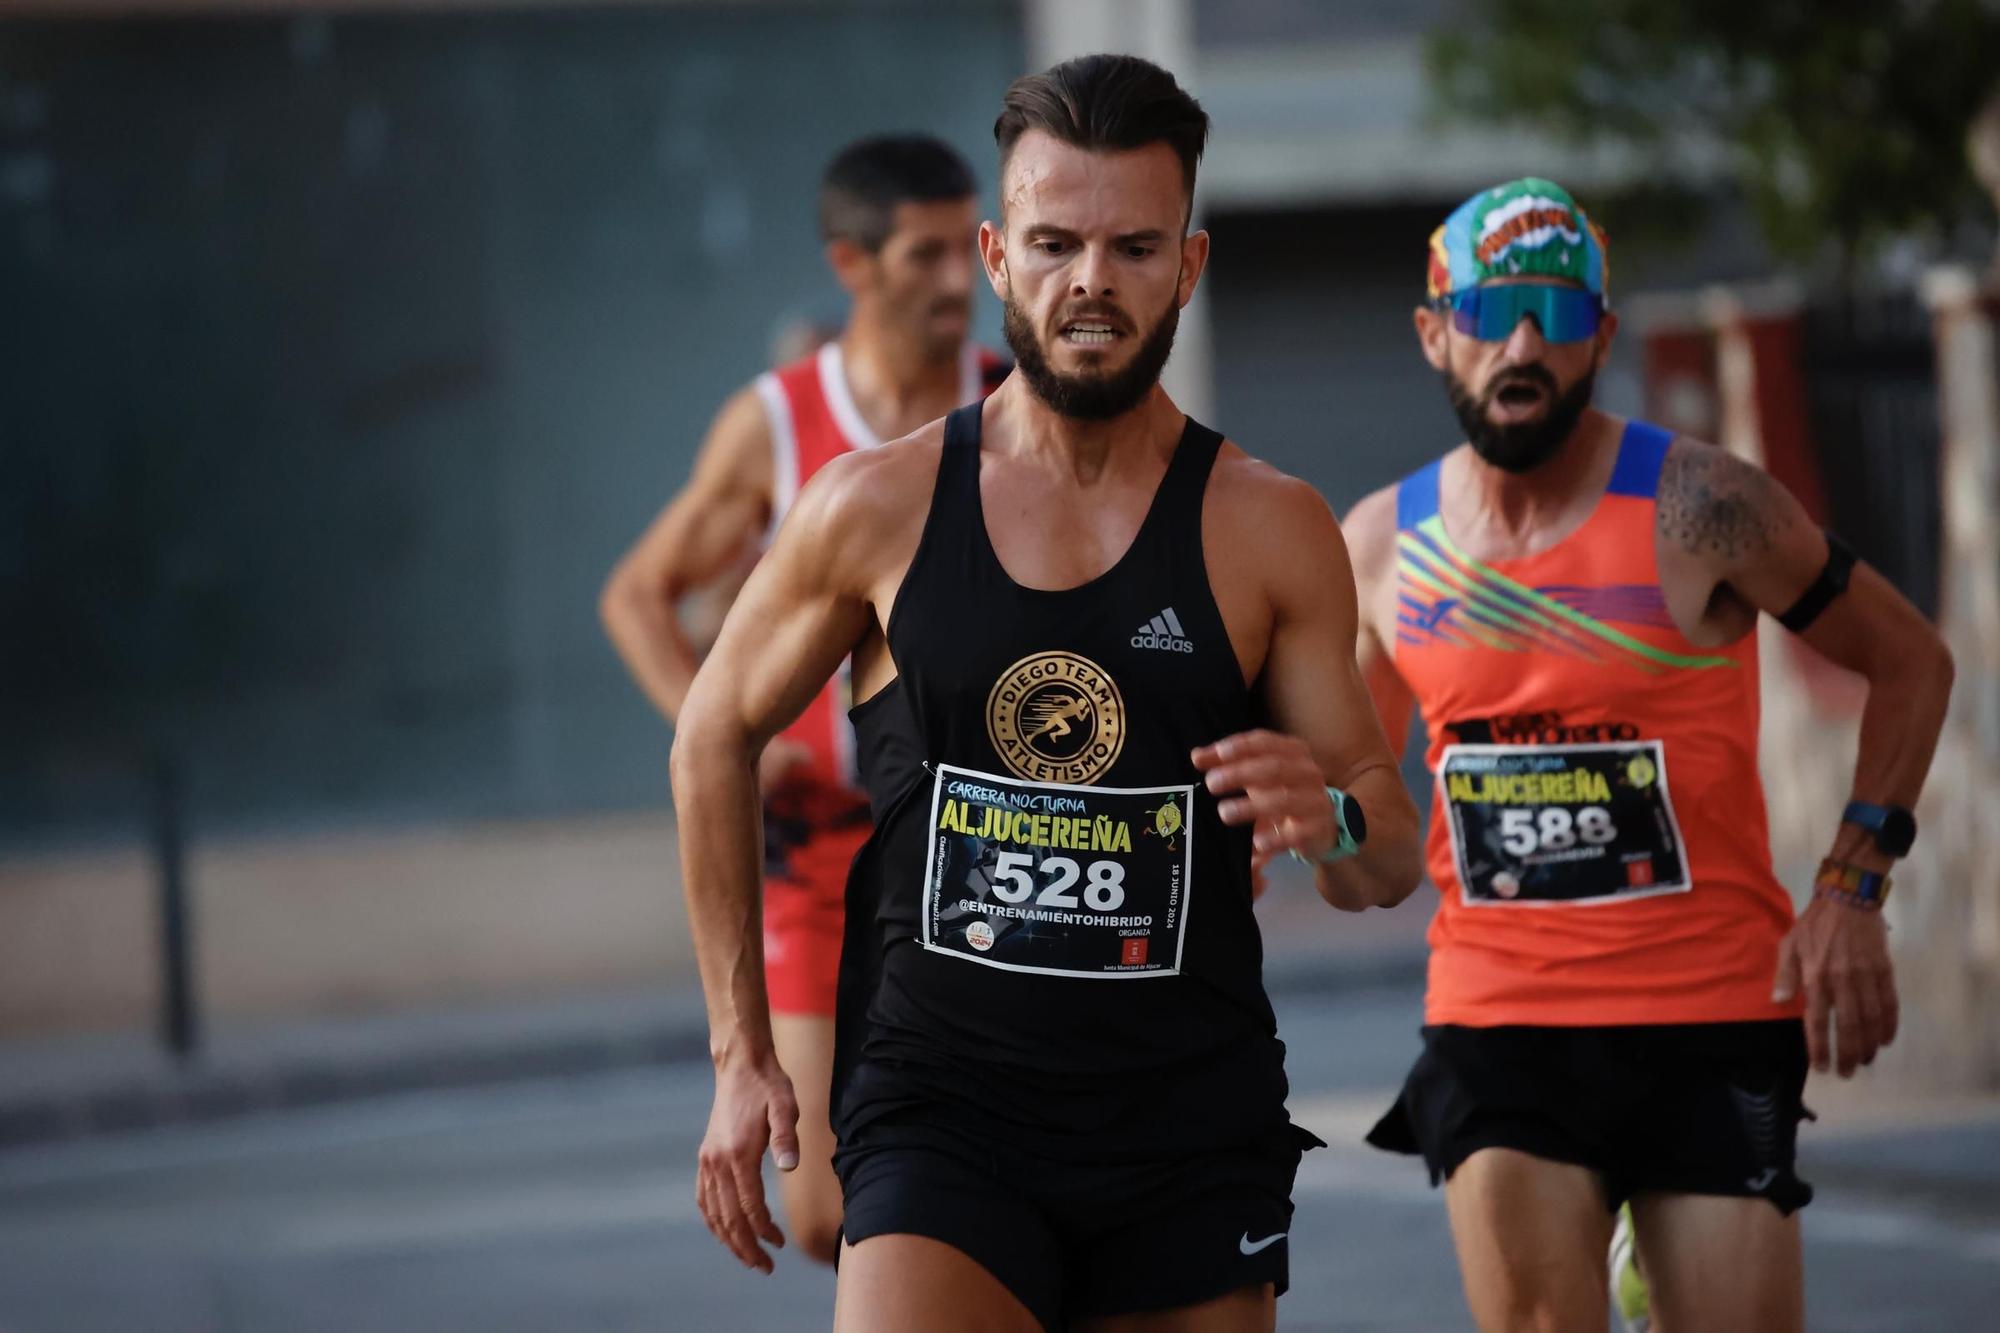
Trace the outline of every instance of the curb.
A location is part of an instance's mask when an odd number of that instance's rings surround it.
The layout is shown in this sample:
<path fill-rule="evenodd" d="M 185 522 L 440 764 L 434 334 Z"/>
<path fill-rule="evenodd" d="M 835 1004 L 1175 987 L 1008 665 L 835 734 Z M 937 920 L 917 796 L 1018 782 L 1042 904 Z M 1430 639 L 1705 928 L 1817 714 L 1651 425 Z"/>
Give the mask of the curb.
<path fill-rule="evenodd" d="M 73 1093 L 33 1096 L 0 1103 L 0 1151 L 97 1135 L 221 1120 L 265 1111 L 300 1108 L 412 1091 L 489 1085 L 699 1059 L 707 1051 L 706 1033 L 693 1027 L 661 1028 L 619 1036 L 542 1039 L 475 1051 L 457 1050 L 403 1056 L 367 1064 L 320 1062 L 303 1055 L 259 1069 L 189 1069 Z"/>

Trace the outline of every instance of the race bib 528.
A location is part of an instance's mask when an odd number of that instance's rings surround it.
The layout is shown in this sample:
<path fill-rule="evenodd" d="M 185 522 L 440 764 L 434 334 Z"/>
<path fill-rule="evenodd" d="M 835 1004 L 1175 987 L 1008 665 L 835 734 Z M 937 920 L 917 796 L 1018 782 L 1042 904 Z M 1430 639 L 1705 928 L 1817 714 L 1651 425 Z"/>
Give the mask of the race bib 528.
<path fill-rule="evenodd" d="M 1177 976 L 1190 894 L 1193 786 L 1127 789 L 1026 781 L 938 764 L 935 778 L 924 889 L 923 945 L 968 961 L 1015 971 L 1099 978 Z"/>
<path fill-rule="evenodd" d="M 1447 814 L 1463 901 L 1470 905 L 1587 905 L 1688 890 L 1685 851 L 1669 794 L 1664 745 L 1656 741 L 1535 745 L 1454 744 L 1443 749 L 1437 779 Z"/>

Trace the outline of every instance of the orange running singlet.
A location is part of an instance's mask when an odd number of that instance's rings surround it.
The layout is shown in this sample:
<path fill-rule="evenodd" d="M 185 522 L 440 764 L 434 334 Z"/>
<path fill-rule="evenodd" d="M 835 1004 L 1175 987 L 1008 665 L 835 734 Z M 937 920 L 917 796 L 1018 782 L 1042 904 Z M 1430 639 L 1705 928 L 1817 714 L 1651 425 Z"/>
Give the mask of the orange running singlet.
<path fill-rule="evenodd" d="M 1799 1013 L 1770 1001 L 1779 944 L 1793 917 L 1791 900 L 1772 872 L 1765 807 L 1757 766 L 1759 699 L 1755 634 L 1713 651 L 1691 644 L 1672 623 L 1658 579 L 1654 495 L 1671 434 L 1649 424 L 1628 422 L 1608 490 L 1581 528 L 1552 548 L 1532 556 L 1483 562 L 1466 555 L 1446 533 L 1439 506 L 1440 461 L 1409 476 L 1398 487 L 1396 666 L 1424 715 L 1435 790 L 1426 859 L 1442 897 L 1431 926 L 1426 1019 L 1431 1024 L 1585 1026 L 1759 1020 Z"/>

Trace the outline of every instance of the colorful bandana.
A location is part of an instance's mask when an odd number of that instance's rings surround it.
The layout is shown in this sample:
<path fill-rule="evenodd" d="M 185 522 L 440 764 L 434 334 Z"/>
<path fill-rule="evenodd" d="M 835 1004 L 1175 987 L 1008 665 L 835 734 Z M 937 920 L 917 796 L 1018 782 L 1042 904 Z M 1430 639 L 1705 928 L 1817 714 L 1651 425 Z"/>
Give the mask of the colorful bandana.
<path fill-rule="evenodd" d="M 1494 278 L 1525 275 L 1565 278 L 1579 283 L 1587 290 L 1604 297 L 1607 283 L 1606 238 L 1563 187 L 1543 178 L 1526 177 L 1477 193 L 1455 210 L 1430 238 L 1427 280 L 1428 296 L 1434 300 Z"/>

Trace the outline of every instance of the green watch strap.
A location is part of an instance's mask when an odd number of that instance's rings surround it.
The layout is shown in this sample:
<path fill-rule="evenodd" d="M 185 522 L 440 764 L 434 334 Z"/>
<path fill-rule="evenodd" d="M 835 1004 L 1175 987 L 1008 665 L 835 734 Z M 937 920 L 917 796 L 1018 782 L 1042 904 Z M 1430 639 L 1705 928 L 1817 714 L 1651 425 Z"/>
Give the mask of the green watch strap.
<path fill-rule="evenodd" d="M 1327 786 L 1326 791 L 1333 808 L 1338 836 L 1333 846 L 1316 857 L 1307 857 L 1294 848 L 1289 850 L 1290 857 L 1301 864 L 1314 865 L 1332 864 L 1356 855 L 1360 848 L 1361 838 L 1365 838 L 1365 826 L 1360 832 L 1360 837 L 1350 828 L 1347 812 L 1352 797 L 1338 788 Z"/>

